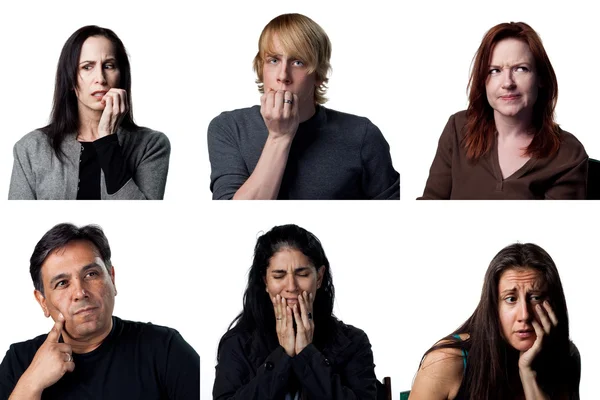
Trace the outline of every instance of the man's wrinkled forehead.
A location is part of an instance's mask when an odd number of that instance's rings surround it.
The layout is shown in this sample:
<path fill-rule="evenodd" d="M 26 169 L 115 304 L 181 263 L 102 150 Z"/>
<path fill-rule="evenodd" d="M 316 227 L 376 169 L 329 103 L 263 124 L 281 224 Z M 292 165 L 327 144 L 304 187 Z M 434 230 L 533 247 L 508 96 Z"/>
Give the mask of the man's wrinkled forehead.
<path fill-rule="evenodd" d="M 49 252 L 41 266 L 42 279 L 44 276 L 44 271 L 48 269 L 49 259 L 51 262 L 54 256 L 63 257 L 68 248 L 74 244 L 79 243 L 85 245 L 85 250 L 77 252 L 77 256 L 83 260 L 81 267 L 94 263 L 105 268 L 106 266 L 100 252 L 94 244 L 87 240 L 73 240 L 64 245 Z"/>

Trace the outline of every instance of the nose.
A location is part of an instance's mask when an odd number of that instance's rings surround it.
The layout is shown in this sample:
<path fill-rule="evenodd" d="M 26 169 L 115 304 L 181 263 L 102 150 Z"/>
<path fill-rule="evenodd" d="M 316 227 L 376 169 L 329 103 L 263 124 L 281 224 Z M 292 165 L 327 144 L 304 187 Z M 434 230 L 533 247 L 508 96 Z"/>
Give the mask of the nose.
<path fill-rule="evenodd" d="M 291 77 L 288 64 L 284 62 L 279 63 L 279 68 L 277 78 L 278 83 L 282 83 L 287 85 L 292 83 L 291 82 Z"/>
<path fill-rule="evenodd" d="M 297 283 L 294 274 L 288 274 L 285 288 L 287 292 L 294 293 L 297 291 Z"/>
<path fill-rule="evenodd" d="M 515 87 L 515 83 L 512 69 L 510 68 L 506 68 L 503 72 L 503 77 L 502 88 L 505 89 L 511 89 Z"/>
<path fill-rule="evenodd" d="M 530 308 L 531 306 L 532 305 L 527 302 L 524 301 L 519 304 L 519 313 L 518 318 L 519 322 L 530 322 L 532 313 Z"/>
<path fill-rule="evenodd" d="M 71 286 L 73 290 L 73 299 L 74 301 L 78 301 L 89 298 L 89 293 L 84 282 L 78 279 L 74 279 L 76 280 L 72 281 Z"/>
<path fill-rule="evenodd" d="M 95 68 L 94 83 L 102 85 L 106 85 L 106 75 L 105 77 L 106 72 L 102 64 L 100 64 L 98 68 Z"/>

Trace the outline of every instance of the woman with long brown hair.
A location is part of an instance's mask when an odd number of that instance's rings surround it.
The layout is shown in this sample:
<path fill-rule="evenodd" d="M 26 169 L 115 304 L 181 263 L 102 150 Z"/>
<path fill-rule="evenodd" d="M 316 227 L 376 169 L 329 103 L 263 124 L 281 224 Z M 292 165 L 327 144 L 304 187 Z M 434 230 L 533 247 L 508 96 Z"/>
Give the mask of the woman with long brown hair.
<path fill-rule="evenodd" d="M 451 116 L 439 140 L 438 149 L 432 164 L 422 199 L 584 199 L 586 194 L 587 164 L 588 157 L 582 144 L 571 134 L 561 129 L 553 118 L 558 95 L 557 78 L 538 34 L 524 22 L 498 24 L 487 32 L 475 56 L 469 83 L 469 107 Z"/>
<path fill-rule="evenodd" d="M 485 275 L 483 288 L 479 304 L 470 318 L 451 334 L 444 338 L 425 353 L 411 391 L 410 399 L 479 399 L 579 399 L 580 359 L 576 346 L 569 340 L 569 326 L 566 302 L 558 271 L 551 257 L 539 246 L 529 243 L 510 245 L 500 251 L 491 262 Z"/>

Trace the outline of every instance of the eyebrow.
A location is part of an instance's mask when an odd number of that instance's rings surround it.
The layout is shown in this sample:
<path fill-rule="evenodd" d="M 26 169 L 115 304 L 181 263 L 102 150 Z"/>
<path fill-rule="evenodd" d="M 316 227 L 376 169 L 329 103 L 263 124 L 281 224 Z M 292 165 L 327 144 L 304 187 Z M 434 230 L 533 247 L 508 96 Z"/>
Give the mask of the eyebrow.
<path fill-rule="evenodd" d="M 53 277 L 50 281 L 50 285 L 53 286 L 55 282 L 71 277 L 71 274 L 67 273 L 62 273 Z M 95 262 L 86 265 L 79 271 L 81 272 L 85 272 L 91 269 L 96 268 L 102 268 L 102 266 L 101 266 Z"/>
<path fill-rule="evenodd" d="M 307 270 L 311 267 L 306 266 L 302 266 L 297 268 L 294 270 L 295 273 L 300 272 L 302 272 Z M 279 270 L 272 270 L 271 273 L 287 273 L 287 270 L 281 269 L 277 269 Z"/>
<path fill-rule="evenodd" d="M 530 290 L 526 292 L 529 293 L 543 293 L 546 291 L 543 289 L 538 287 L 534 287 Z M 511 293 L 518 291 L 517 290 L 517 288 L 515 287 L 507 289 L 506 289 L 499 294 L 502 296 L 506 294 Z"/>
<path fill-rule="evenodd" d="M 110 57 L 106 59 L 102 62 L 116 62 L 116 58 L 114 57 Z M 95 61 L 90 60 L 87 60 L 80 62 L 79 65 L 86 64 L 86 63 L 90 63 L 94 64 L 97 62 Z"/>
<path fill-rule="evenodd" d="M 516 66 L 520 66 L 525 65 L 530 67 L 533 65 L 528 62 L 520 62 L 510 65 L 511 68 Z M 489 68 L 501 68 L 501 66 L 493 64 L 491 64 L 490 63 Z"/>

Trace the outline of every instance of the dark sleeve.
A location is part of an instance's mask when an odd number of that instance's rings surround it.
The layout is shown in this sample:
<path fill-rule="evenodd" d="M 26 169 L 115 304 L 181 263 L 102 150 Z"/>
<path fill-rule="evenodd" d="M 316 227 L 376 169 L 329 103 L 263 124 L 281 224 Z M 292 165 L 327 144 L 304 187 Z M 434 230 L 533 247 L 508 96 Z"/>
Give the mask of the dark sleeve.
<path fill-rule="evenodd" d="M 371 122 L 367 121 L 366 131 L 363 143 L 361 149 L 361 156 L 363 167 L 362 187 L 367 197 L 371 199 L 382 200 L 400 200 L 400 174 L 393 168 L 390 152 L 390 148 L 381 131 Z"/>
<path fill-rule="evenodd" d="M 588 167 L 588 157 L 582 146 L 577 150 L 577 154 L 573 154 L 573 158 L 562 165 L 558 176 L 553 186 L 549 188 L 545 195 L 545 199 L 577 199 L 581 200 L 586 199 L 586 191 Z"/>
<path fill-rule="evenodd" d="M 200 359 L 197 353 L 183 338 L 177 331 L 170 340 L 167 354 L 167 358 L 165 374 L 166 392 L 169 400 L 196 400 L 200 398 Z"/>
<path fill-rule="evenodd" d="M 35 175 L 31 166 L 31 162 L 29 156 L 25 147 L 16 143 L 13 148 L 13 152 L 14 160 L 8 196 L 9 200 L 36 200 L 35 187 Z"/>
<path fill-rule="evenodd" d="M 360 336 L 353 338 L 353 353 L 350 360 L 336 372 L 330 362 L 314 345 L 310 344 L 292 359 L 293 370 L 299 381 L 303 391 L 308 398 L 341 400 L 346 399 L 376 399 L 376 378 L 374 370 L 373 356 L 370 343 L 365 333 L 361 331 Z"/>
<path fill-rule="evenodd" d="M 16 351 L 14 345 L 11 345 L 0 365 L 0 400 L 7 400 L 16 386 L 18 381 L 25 370 L 21 363 Z"/>
<path fill-rule="evenodd" d="M 453 144 L 456 139 L 457 131 L 454 114 L 449 119 L 439 139 L 437 151 L 431 166 L 429 174 L 423 194 L 419 199 L 450 199 L 452 188 L 452 168 Z"/>
<path fill-rule="evenodd" d="M 212 120 L 208 128 L 208 145 L 209 157 L 211 165 L 211 178 L 210 188 L 213 200 L 232 199 L 236 192 L 246 181 L 250 175 L 240 151 L 239 146 L 235 138 L 235 131 L 236 127 L 234 121 L 228 121 L 230 117 L 224 113 Z"/>
<path fill-rule="evenodd" d="M 570 344 L 570 353 L 569 378 L 569 400 L 580 400 L 579 389 L 581 373 L 581 361 L 580 354 L 577 348 L 572 341 Z"/>
<path fill-rule="evenodd" d="M 93 143 L 98 157 L 98 161 L 104 174 L 107 192 L 109 195 L 113 195 L 131 179 L 132 175 L 127 166 L 119 144 L 117 134 L 112 134 L 94 141 Z"/>
<path fill-rule="evenodd" d="M 240 400 L 265 399 L 279 399 L 285 396 L 291 371 L 291 358 L 286 354 L 284 349 L 280 346 L 270 354 L 257 370 L 254 377 L 252 366 L 245 353 L 243 347 L 238 338 L 234 336 L 224 340 L 219 350 L 219 362 L 216 368 L 216 374 L 213 389 L 213 400 L 236 399 Z"/>
<path fill-rule="evenodd" d="M 160 132 L 153 131 L 142 133 L 150 136 L 143 144 L 143 154 L 139 163 L 132 172 L 126 169 L 127 161 L 124 156 L 116 134 L 98 140 L 93 143 L 100 141 L 99 145 L 95 145 L 100 165 L 105 176 L 106 193 L 102 193 L 102 199 L 123 200 L 139 200 L 143 199 L 156 200 L 163 200 L 168 172 L 171 146 L 168 137 Z M 111 165 L 114 160 L 115 165 Z"/>

